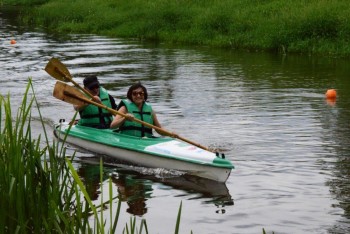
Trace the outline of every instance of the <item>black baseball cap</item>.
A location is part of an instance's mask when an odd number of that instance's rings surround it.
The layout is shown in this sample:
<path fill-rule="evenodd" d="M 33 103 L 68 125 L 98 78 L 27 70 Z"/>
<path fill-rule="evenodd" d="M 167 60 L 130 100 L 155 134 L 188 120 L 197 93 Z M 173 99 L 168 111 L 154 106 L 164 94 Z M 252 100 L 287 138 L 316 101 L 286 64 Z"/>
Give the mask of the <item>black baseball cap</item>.
<path fill-rule="evenodd" d="M 97 76 L 93 76 L 93 75 L 91 76 L 87 76 L 83 81 L 84 86 L 90 89 L 92 89 L 92 88 L 100 85 L 98 80 Z"/>

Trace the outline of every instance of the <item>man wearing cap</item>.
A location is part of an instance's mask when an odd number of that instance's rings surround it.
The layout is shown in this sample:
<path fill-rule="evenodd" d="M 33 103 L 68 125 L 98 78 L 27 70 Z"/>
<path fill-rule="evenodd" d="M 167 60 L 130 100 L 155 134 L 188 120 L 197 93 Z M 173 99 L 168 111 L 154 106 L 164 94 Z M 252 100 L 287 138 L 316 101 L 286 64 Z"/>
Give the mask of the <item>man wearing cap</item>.
<path fill-rule="evenodd" d="M 97 128 L 109 128 L 111 122 L 112 122 L 113 118 L 112 114 L 107 111 L 108 110 L 103 109 L 91 104 L 87 105 L 74 105 L 75 111 L 79 111 L 80 117 L 78 124 L 80 125 Z M 83 80 L 84 88 L 90 92 L 93 96 L 92 100 L 96 102 L 104 105 L 110 108 L 115 109 L 117 108 L 114 98 L 102 87 L 101 87 L 97 77 L 95 76 L 88 76 Z"/>

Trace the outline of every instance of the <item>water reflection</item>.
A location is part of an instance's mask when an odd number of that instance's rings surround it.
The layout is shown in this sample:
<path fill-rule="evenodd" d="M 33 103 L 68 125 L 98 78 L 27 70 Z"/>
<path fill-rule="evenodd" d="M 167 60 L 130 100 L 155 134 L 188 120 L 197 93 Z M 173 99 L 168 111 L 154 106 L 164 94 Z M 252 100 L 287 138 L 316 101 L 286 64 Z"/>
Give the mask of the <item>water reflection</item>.
<path fill-rule="evenodd" d="M 113 173 L 112 180 L 115 185 L 117 185 L 119 197 L 120 200 L 128 204 L 128 208 L 126 211 L 131 214 L 140 216 L 144 215 L 147 211 L 146 201 L 151 197 L 152 189 L 153 191 L 151 182 L 143 179 L 140 179 L 131 174 Z"/>
<path fill-rule="evenodd" d="M 155 183 L 160 183 L 163 185 L 169 186 L 173 189 L 180 190 L 188 194 L 193 194 L 197 196 L 189 198 L 192 200 L 195 199 L 205 200 L 204 204 L 214 204 L 217 208 L 217 213 L 225 213 L 225 207 L 235 205 L 228 189 L 224 183 L 220 183 L 210 180 L 188 175 L 168 178 L 154 175 L 148 175 L 146 176 L 133 170 L 127 170 L 124 168 L 119 168 L 107 166 L 104 166 L 103 173 L 103 182 L 110 176 L 117 189 L 119 199 L 128 205 L 127 212 L 134 215 L 141 216 L 147 213 L 147 200 L 151 199 L 153 190 L 152 185 Z M 89 162 L 85 163 L 81 160 L 81 164 L 77 170 L 77 172 L 84 184 L 87 192 L 92 200 L 99 200 L 100 191 L 100 166 L 93 163 L 97 158 L 89 158 Z"/>
<path fill-rule="evenodd" d="M 155 182 L 159 182 L 163 184 L 171 186 L 172 188 L 185 191 L 190 194 L 197 194 L 196 199 L 203 198 L 210 198 L 204 203 L 212 203 L 218 206 L 226 206 L 234 205 L 233 200 L 225 183 L 219 183 L 215 181 L 193 176 L 188 175 L 184 175 L 179 177 L 161 178 L 153 177 L 149 179 Z"/>
<path fill-rule="evenodd" d="M 111 178 L 113 183 L 116 185 L 118 194 L 118 199 L 128 204 L 128 208 L 126 211 L 131 214 L 141 216 L 147 212 L 146 202 L 148 198 L 149 199 L 152 192 L 152 185 L 150 181 L 143 179 L 137 178 L 134 174 L 116 173 L 112 172 L 116 169 L 108 168 L 104 168 L 103 177 L 103 182 L 113 173 Z M 80 177 L 84 183 L 87 192 L 92 200 L 98 200 L 100 192 L 100 166 L 88 163 L 81 163 L 81 165 L 78 169 L 77 172 Z"/>

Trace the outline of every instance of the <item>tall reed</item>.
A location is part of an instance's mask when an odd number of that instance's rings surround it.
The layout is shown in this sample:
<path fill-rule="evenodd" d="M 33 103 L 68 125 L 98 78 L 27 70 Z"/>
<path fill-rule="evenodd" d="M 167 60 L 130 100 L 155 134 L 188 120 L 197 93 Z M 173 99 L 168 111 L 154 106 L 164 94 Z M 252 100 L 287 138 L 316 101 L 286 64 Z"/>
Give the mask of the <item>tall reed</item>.
<path fill-rule="evenodd" d="M 54 142 L 51 146 L 44 127 L 44 136 L 47 146 L 42 149 L 40 146 L 41 136 L 37 139 L 32 139 L 31 126 L 31 108 L 36 101 L 35 96 L 29 98 L 29 91 L 31 86 L 31 82 L 29 82 L 21 104 L 14 118 L 12 115 L 10 96 L 5 97 L 1 95 L 0 98 L 1 112 L 0 159 L 1 174 L 0 172 L 0 192 L 1 196 L 0 207 L 1 212 L 0 217 L 0 233 L 40 233 L 46 231 L 71 233 L 75 231 L 77 225 L 80 221 L 75 213 L 78 208 L 75 205 L 76 198 L 74 190 L 72 189 L 75 185 L 68 172 L 64 159 L 64 155 L 57 155 L 57 146 Z"/>

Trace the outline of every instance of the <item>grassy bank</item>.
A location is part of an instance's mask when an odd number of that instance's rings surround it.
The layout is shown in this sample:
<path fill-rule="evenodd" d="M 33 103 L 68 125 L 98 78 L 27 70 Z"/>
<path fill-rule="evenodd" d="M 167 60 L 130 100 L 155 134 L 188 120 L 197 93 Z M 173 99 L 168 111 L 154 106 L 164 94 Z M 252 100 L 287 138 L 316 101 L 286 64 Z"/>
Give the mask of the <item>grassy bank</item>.
<path fill-rule="evenodd" d="M 51 31 L 66 33 L 92 33 L 116 37 L 137 38 L 141 40 L 158 41 L 169 43 L 203 45 L 236 49 L 272 51 L 278 51 L 282 53 L 295 52 L 299 53 L 344 56 L 350 56 L 350 10 L 347 0 L 268 0 L 264 1 L 258 0 L 222 0 L 218 1 L 208 0 L 154 0 L 150 1 L 140 0 L 78 0 L 74 1 L 66 0 L 35 0 L 36 3 L 41 2 L 42 4 L 24 18 L 26 23 L 36 25 Z M 3 2 L 13 2 L 16 0 L 8 0 Z M 32 2 L 29 0 L 22 0 L 22 2 Z"/>

